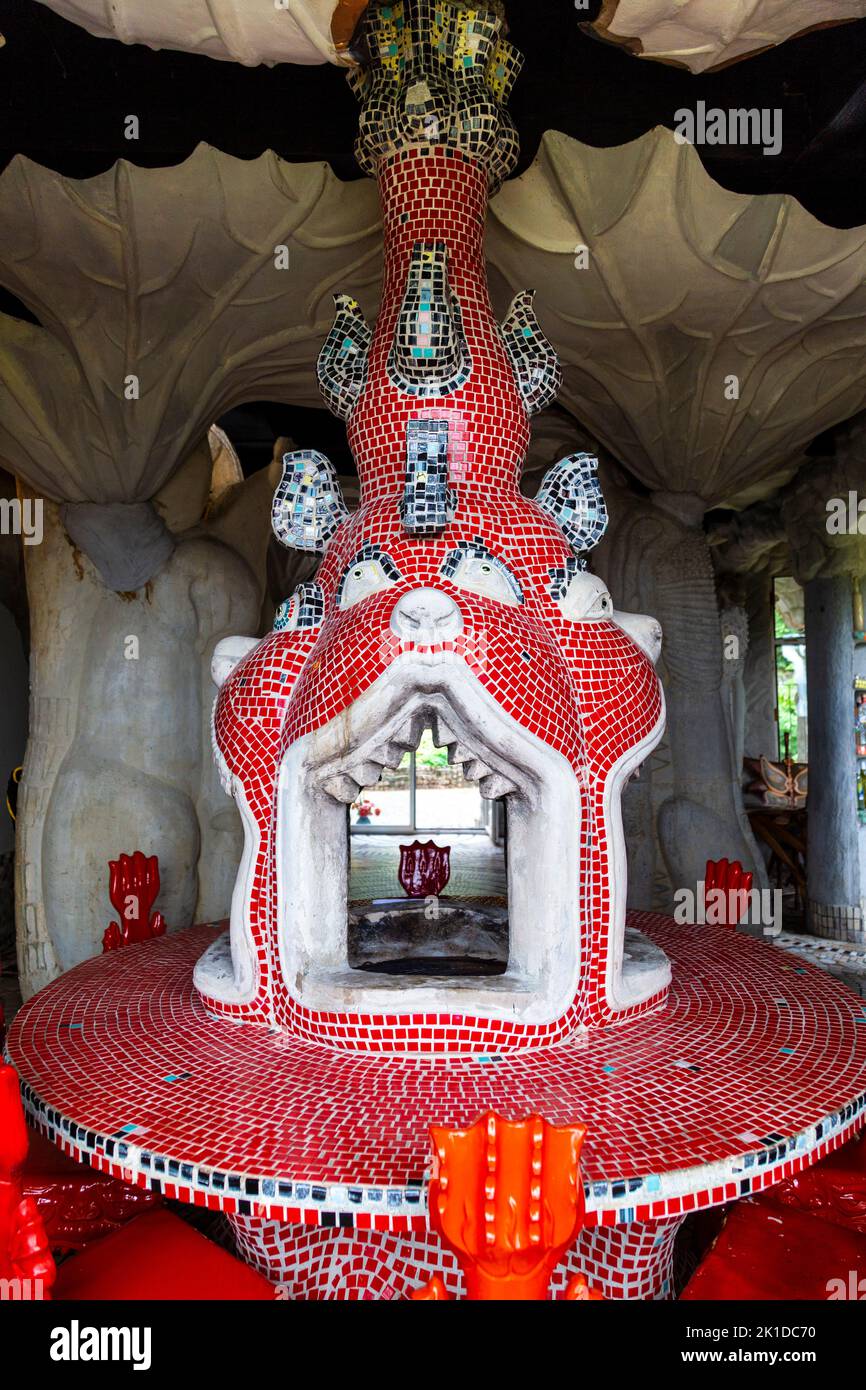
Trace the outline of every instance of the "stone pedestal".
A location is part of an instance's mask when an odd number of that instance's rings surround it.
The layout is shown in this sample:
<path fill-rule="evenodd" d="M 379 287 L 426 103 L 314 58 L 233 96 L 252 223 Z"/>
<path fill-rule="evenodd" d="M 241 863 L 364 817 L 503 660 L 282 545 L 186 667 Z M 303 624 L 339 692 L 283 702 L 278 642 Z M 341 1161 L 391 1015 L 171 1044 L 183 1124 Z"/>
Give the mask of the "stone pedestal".
<path fill-rule="evenodd" d="M 286 1300 L 403 1300 L 439 1273 L 451 1298 L 465 1298 L 464 1277 L 455 1258 L 434 1233 L 396 1234 L 337 1227 L 316 1227 L 244 1216 L 231 1216 L 230 1221 L 241 1258 L 279 1285 Z M 580 1273 L 607 1300 L 659 1300 L 672 1296 L 674 1242 L 682 1217 L 585 1228 L 554 1271 L 549 1295 L 560 1299 L 571 1276 Z"/>

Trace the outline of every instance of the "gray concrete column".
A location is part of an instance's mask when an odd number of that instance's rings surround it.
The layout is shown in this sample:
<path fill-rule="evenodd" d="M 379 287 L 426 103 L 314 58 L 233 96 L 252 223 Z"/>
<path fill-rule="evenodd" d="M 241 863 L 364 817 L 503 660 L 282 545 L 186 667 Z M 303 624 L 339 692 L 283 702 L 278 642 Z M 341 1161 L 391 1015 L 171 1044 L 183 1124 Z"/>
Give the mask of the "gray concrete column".
<path fill-rule="evenodd" d="M 749 628 L 749 638 L 744 671 L 744 681 L 746 701 L 744 746 L 745 755 L 754 758 L 764 755 L 774 761 L 777 757 L 778 733 L 775 717 L 776 693 L 775 649 L 772 592 L 773 578 L 766 570 L 748 578 L 746 589 L 746 606 Z"/>
<path fill-rule="evenodd" d="M 866 944 L 860 876 L 856 790 L 857 764 L 854 739 L 852 595 L 850 576 L 813 580 L 805 585 L 808 702 L 809 710 L 808 875 L 809 920 L 813 931 L 822 936 Z"/>

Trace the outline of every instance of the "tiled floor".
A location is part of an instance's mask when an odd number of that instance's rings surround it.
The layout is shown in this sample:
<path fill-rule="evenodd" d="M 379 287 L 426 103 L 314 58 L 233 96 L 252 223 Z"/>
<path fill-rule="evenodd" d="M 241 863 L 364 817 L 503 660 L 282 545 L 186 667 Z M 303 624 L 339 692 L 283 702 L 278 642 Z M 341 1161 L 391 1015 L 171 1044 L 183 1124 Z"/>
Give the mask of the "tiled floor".
<path fill-rule="evenodd" d="M 825 971 L 841 981 L 850 989 L 862 997 L 866 997 L 866 947 L 858 947 L 845 942 L 832 941 L 808 935 L 784 932 L 774 941 L 777 946 L 798 956 Z"/>

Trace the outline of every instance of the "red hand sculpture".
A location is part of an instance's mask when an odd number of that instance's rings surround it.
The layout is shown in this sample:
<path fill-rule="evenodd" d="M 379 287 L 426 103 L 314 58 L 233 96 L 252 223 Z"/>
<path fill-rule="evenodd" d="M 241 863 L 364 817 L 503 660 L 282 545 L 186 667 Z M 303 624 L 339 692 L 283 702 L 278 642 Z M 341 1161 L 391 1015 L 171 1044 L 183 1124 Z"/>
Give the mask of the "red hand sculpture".
<path fill-rule="evenodd" d="M 165 933 L 166 925 L 161 913 L 150 911 L 159 893 L 160 887 L 158 856 L 146 858 L 140 850 L 131 855 L 121 854 L 117 861 L 109 861 L 110 874 L 109 897 L 122 921 L 110 923 L 103 937 L 103 953 L 131 943 L 147 940 Z"/>
<path fill-rule="evenodd" d="M 745 914 L 748 907 L 748 895 L 753 883 L 753 872 L 745 872 L 741 863 L 737 860 L 729 861 L 723 858 L 718 861 L 707 861 L 705 870 L 704 893 L 707 920 L 712 923 L 735 927 Z M 707 898 L 711 890 L 721 890 L 725 896 L 722 904 L 716 899 L 708 903 Z"/>

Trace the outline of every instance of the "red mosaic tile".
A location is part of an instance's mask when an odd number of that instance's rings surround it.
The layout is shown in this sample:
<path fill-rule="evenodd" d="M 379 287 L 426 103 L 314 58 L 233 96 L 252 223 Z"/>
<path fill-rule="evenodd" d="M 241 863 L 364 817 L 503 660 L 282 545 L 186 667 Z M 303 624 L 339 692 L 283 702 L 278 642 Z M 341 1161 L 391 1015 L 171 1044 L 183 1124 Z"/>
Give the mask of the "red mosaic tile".
<path fill-rule="evenodd" d="M 553 1123 L 582 1121 L 589 1126 L 582 1159 L 589 1225 L 661 1219 L 764 1188 L 824 1156 L 861 1126 L 866 1100 L 866 1015 L 859 999 L 830 977 L 765 943 L 717 927 L 683 927 L 655 914 L 631 914 L 631 922 L 667 952 L 675 970 L 668 1006 L 659 1012 L 521 1054 L 467 1053 L 463 1058 L 402 1060 L 336 1050 L 252 1023 L 213 1021 L 192 985 L 192 965 L 219 928 L 205 925 L 86 962 L 51 984 L 23 1007 L 11 1026 L 7 1049 L 25 1084 L 25 1101 L 35 1122 L 68 1152 L 115 1176 L 238 1215 L 395 1231 L 424 1231 L 430 1123 L 465 1126 L 488 1108 L 514 1119 L 536 1111 Z"/>

